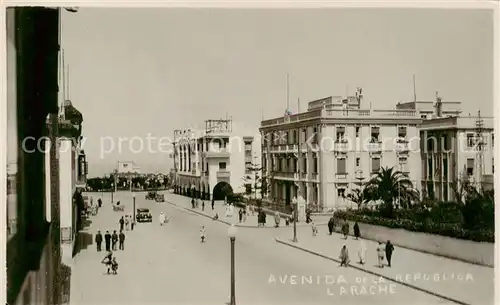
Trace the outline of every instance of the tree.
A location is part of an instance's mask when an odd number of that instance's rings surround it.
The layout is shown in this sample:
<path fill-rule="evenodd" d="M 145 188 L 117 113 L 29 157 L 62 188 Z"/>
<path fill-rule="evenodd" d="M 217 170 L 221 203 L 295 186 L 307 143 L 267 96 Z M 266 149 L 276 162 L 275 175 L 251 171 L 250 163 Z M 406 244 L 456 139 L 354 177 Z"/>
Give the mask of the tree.
<path fill-rule="evenodd" d="M 246 169 L 251 173 L 249 174 L 244 176 L 243 179 L 247 185 L 250 184 L 250 193 L 253 193 L 254 195 L 255 200 L 257 200 L 257 193 L 258 189 L 262 189 L 262 184 L 263 178 L 259 175 L 262 169 L 261 165 L 254 162 Z M 256 157 L 253 158 L 256 159 Z"/>
<path fill-rule="evenodd" d="M 418 199 L 418 193 L 414 188 L 412 182 L 401 172 L 388 167 L 382 167 L 375 177 L 366 183 L 365 187 L 366 191 L 365 195 L 368 201 L 373 200 L 381 200 L 383 203 L 381 209 L 386 216 L 393 217 L 394 204 L 397 199 L 403 198 L 410 202 Z"/>
<path fill-rule="evenodd" d="M 356 188 L 358 189 L 354 189 L 351 193 L 350 192 L 347 196 L 348 199 L 357 204 L 359 210 L 361 208 L 362 204 L 369 202 L 369 199 L 365 190 L 366 189 Z"/>

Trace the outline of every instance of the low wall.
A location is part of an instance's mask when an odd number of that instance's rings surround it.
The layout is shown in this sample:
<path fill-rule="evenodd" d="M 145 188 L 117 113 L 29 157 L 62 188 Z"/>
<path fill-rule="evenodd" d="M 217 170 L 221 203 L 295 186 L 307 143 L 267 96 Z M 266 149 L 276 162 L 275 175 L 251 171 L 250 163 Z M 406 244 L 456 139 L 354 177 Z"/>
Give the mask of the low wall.
<path fill-rule="evenodd" d="M 360 230 L 361 237 L 370 240 L 385 242 L 389 240 L 396 246 L 445 257 L 485 266 L 494 267 L 494 243 L 469 241 L 450 237 L 410 231 L 402 229 L 395 229 L 358 222 Z M 349 221 L 351 234 L 355 222 Z"/>

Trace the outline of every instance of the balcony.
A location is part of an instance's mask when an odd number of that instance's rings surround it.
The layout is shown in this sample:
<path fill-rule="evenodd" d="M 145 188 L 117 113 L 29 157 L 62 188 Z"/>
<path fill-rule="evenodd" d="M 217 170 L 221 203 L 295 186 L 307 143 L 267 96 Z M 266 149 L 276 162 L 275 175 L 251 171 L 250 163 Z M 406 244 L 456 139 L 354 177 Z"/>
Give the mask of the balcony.
<path fill-rule="evenodd" d="M 307 180 L 308 178 L 308 174 L 306 173 L 300 173 L 300 176 L 301 180 Z"/>
<path fill-rule="evenodd" d="M 216 177 L 219 178 L 229 178 L 230 176 L 230 171 L 226 170 L 219 170 L 218 172 L 217 170 Z"/>
<path fill-rule="evenodd" d="M 299 180 L 299 173 L 295 172 L 274 172 L 274 175 L 273 175 L 275 179 L 293 180 Z"/>
<path fill-rule="evenodd" d="M 366 151 L 370 152 L 371 153 L 376 153 L 381 152 L 382 148 L 381 142 L 377 142 L 379 141 L 375 142 L 371 142 L 366 144 L 365 147 Z"/>
<path fill-rule="evenodd" d="M 312 180 L 318 180 L 319 178 L 319 173 L 312 173 Z"/>
<path fill-rule="evenodd" d="M 203 153 L 203 157 L 208 158 L 227 158 L 230 156 L 230 152 L 228 148 L 220 148 L 216 149 L 210 149 L 210 150 Z"/>
<path fill-rule="evenodd" d="M 409 151 L 409 143 L 407 141 L 403 140 L 399 140 L 396 144 L 396 152 L 399 153 L 405 153 Z"/>
<path fill-rule="evenodd" d="M 340 142 L 335 142 L 334 147 L 334 151 L 339 152 L 348 152 L 349 148 L 349 143 L 346 141 L 338 141 Z"/>

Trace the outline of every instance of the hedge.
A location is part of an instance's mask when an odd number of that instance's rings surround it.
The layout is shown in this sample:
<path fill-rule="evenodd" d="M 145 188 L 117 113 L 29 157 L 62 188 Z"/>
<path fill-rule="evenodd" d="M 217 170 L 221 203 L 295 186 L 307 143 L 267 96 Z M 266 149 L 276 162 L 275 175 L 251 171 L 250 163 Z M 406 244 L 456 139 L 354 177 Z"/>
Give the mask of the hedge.
<path fill-rule="evenodd" d="M 424 221 L 421 222 L 403 218 L 395 219 L 391 219 L 357 213 L 350 211 L 335 211 L 334 217 L 347 220 L 397 229 L 404 229 L 409 231 L 426 233 L 440 235 L 455 238 L 480 242 L 495 242 L 494 230 L 486 229 L 468 230 L 464 229 L 460 223 L 445 223 L 433 222 L 428 218 Z"/>

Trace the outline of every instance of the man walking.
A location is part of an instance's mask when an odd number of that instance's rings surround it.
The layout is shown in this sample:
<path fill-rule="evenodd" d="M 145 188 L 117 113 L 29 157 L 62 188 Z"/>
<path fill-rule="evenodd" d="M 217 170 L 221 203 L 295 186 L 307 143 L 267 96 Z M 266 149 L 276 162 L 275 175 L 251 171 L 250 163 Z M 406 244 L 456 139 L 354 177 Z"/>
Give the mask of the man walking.
<path fill-rule="evenodd" d="M 116 248 L 118 240 L 118 236 L 116 232 L 116 230 L 114 230 L 112 236 L 112 247 L 113 251 L 116 251 Z"/>
<path fill-rule="evenodd" d="M 124 218 L 123 216 L 122 216 L 119 221 L 120 227 L 120 231 L 123 231 L 124 227 L 124 221 L 125 223 Z"/>
<path fill-rule="evenodd" d="M 328 224 L 329 235 L 332 235 L 334 227 L 334 218 L 333 216 L 329 219 Z"/>
<path fill-rule="evenodd" d="M 214 199 L 212 199 L 211 206 L 212 210 L 214 210 Z"/>
<path fill-rule="evenodd" d="M 101 233 L 99 229 L 96 235 L 95 239 L 97 246 L 97 251 L 100 252 L 101 250 L 101 246 L 103 238 L 102 234 Z"/>
<path fill-rule="evenodd" d="M 120 250 L 124 250 L 124 245 L 125 235 L 122 230 L 121 232 L 120 230 L 119 239 L 119 248 Z"/>
<path fill-rule="evenodd" d="M 102 199 L 100 198 L 98 198 L 98 205 L 100 209 L 102 206 Z"/>
<path fill-rule="evenodd" d="M 110 248 L 111 242 L 111 235 L 108 230 L 107 232 L 106 230 L 106 233 L 104 237 L 105 239 L 105 243 L 106 251 L 108 252 L 112 249 Z"/>
<path fill-rule="evenodd" d="M 204 211 L 205 205 L 204 201 L 202 199 L 202 211 Z"/>
<path fill-rule="evenodd" d="M 394 250 L 394 246 L 391 244 L 390 240 L 388 240 L 385 247 L 385 253 L 388 265 L 388 267 L 391 267 L 391 262 L 392 254 Z"/>

